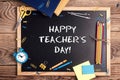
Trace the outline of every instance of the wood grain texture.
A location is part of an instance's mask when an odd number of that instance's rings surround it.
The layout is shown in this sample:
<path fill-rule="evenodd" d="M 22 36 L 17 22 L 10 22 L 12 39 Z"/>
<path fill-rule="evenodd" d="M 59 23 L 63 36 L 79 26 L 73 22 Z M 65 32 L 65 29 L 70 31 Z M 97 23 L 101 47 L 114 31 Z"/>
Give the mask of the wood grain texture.
<path fill-rule="evenodd" d="M 20 1 L 18 4 L 18 2 L 14 2 L 10 1 L 8 2 L 0 2 L 0 33 L 15 33 L 15 31 L 13 31 L 13 29 L 16 24 L 16 20 L 17 14 L 16 16 L 17 12 L 16 9 L 18 8 L 16 7 L 21 5 Z"/>
<path fill-rule="evenodd" d="M 15 63 L 14 59 L 12 55 L 16 48 L 16 35 L 14 34 L 0 34 L 0 65 L 10 65 L 15 64 Z"/>
<path fill-rule="evenodd" d="M 112 58 L 111 63 L 120 63 L 120 32 L 112 32 L 111 35 L 111 39 L 112 37 L 111 42 L 111 56 L 112 54 L 111 58 L 111 60 Z"/>
<path fill-rule="evenodd" d="M 21 79 L 26 80 L 30 79 L 28 80 L 34 80 L 32 79 L 37 80 L 35 79 L 42 80 L 75 80 L 75 77 L 68 77 L 54 76 L 45 77 L 37 76 L 17 76 L 16 73 L 16 68 L 18 67 L 14 66 L 0 66 L 0 80 L 3 78 L 3 79 L 12 80 L 17 78 L 19 80 L 20 79 L 21 80 Z M 120 73 L 120 68 L 119 64 L 115 65 L 117 64 L 113 64 L 111 67 L 112 73 L 110 77 L 97 77 L 93 80 L 103 80 L 101 79 L 107 80 L 111 79 L 115 80 L 119 78 L 120 80 L 120 75 L 119 77 Z"/>
<path fill-rule="evenodd" d="M 16 61 L 15 63 L 13 56 L 12 58 L 12 54 L 16 49 L 16 31 L 14 31 L 12 30 L 16 23 L 16 7 L 22 5 L 22 4 L 25 5 L 19 0 L 0 0 L 0 80 L 78 80 L 74 77 L 59 77 L 61 76 L 55 77 L 41 77 L 35 76 L 37 77 L 31 76 L 16 76 Z M 76 7 L 74 6 L 81 7 L 111 7 L 111 25 L 112 23 L 111 30 L 111 62 L 112 68 L 111 66 L 112 74 L 110 77 L 98 77 L 92 80 L 120 80 L 120 46 L 120 5 L 116 5 L 119 3 L 120 3 L 120 0 L 70 0 L 70 1 L 67 6 L 71 6 Z"/>

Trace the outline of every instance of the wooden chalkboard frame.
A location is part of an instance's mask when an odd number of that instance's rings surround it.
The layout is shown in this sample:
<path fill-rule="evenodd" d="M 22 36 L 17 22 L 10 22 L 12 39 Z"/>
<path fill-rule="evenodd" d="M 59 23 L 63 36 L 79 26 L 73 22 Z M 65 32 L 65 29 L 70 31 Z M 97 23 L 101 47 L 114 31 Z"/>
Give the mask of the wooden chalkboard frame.
<path fill-rule="evenodd" d="M 110 30 L 111 26 L 110 28 L 111 24 L 110 26 L 110 21 L 107 21 L 109 18 L 110 20 L 110 8 L 108 7 L 65 7 L 64 10 L 67 11 L 67 10 L 71 11 L 69 10 L 74 11 L 74 10 L 81 11 L 106 11 L 106 15 L 107 13 L 106 17 L 107 25 L 107 71 L 105 72 L 96 72 L 94 73 L 98 76 L 109 76 L 111 72 L 109 71 L 111 71 L 110 66 L 110 52 L 111 54 L 110 49 L 111 44 L 110 41 L 110 32 L 111 28 Z M 47 76 L 75 76 L 75 73 L 73 72 L 22 72 L 22 65 L 19 63 L 17 63 L 17 75 L 26 75 L 26 76 L 30 75 L 34 75 Z M 20 24 L 17 30 L 17 48 L 18 50 L 21 46 L 21 26 Z M 19 10 L 19 6 L 17 9 L 17 21 L 19 19 L 20 15 Z M 28 10 L 36 10 L 30 7 L 27 7 Z"/>

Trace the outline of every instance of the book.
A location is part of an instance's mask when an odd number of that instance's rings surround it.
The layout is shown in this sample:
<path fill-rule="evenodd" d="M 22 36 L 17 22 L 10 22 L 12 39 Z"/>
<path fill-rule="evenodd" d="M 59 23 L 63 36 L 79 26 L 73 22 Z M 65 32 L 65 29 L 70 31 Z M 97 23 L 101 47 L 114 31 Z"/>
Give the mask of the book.
<path fill-rule="evenodd" d="M 54 13 L 54 12 L 58 5 L 60 1 L 61 0 L 22 0 L 23 2 L 36 9 L 41 12 L 47 16 L 52 17 L 52 16 Z"/>

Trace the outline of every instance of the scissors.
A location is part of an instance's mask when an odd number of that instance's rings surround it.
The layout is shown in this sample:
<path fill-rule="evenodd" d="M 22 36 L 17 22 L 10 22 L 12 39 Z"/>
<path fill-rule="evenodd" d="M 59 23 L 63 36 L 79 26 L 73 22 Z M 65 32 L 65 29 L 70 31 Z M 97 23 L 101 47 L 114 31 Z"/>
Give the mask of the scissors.
<path fill-rule="evenodd" d="M 27 7 L 23 6 L 22 5 L 19 9 L 20 13 L 20 18 L 19 18 L 15 27 L 14 29 L 15 31 L 20 24 L 23 18 L 25 18 L 25 16 L 29 16 L 30 15 L 32 11 L 27 9 Z"/>

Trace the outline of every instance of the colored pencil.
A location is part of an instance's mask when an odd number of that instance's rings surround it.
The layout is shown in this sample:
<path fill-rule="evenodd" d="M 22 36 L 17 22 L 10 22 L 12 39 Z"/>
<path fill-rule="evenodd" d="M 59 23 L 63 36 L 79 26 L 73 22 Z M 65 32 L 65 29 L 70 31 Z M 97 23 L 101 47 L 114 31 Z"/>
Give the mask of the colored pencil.
<path fill-rule="evenodd" d="M 66 62 L 68 61 L 66 59 L 61 62 L 55 65 L 48 70 L 51 70 L 57 67 Z"/>
<path fill-rule="evenodd" d="M 98 21 L 97 24 L 97 28 L 96 32 L 97 30 L 97 35 L 96 36 L 98 40 L 99 38 L 99 41 L 96 41 L 96 64 L 101 64 L 102 51 L 102 33 L 103 29 L 102 31 L 103 27 L 102 29 L 103 26 L 101 25 L 103 24 Z M 100 42 L 100 40 L 101 40 L 101 41 Z"/>
<path fill-rule="evenodd" d="M 52 70 L 54 70 L 55 71 L 64 67 L 72 63 L 72 61 L 68 62 Z"/>

